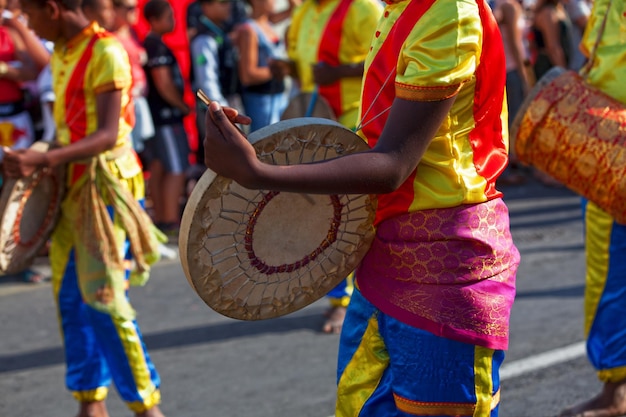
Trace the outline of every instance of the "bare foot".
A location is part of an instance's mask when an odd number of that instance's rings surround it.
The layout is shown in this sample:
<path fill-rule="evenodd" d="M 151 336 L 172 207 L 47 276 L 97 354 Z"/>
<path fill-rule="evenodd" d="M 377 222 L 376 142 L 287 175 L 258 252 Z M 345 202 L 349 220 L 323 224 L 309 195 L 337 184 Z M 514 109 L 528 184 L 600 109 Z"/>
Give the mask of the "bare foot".
<path fill-rule="evenodd" d="M 342 326 L 345 318 L 346 312 L 346 307 L 339 306 L 332 308 L 327 316 L 328 317 L 323 326 L 322 331 L 329 334 L 337 334 L 341 333 Z"/>
<path fill-rule="evenodd" d="M 93 402 L 80 402 L 80 408 L 79 413 L 76 417 L 109 417 L 105 402 L 103 401 L 97 401 Z"/>
<path fill-rule="evenodd" d="M 626 380 L 615 383 L 605 383 L 602 391 L 595 397 L 587 401 L 562 411 L 559 417 L 617 417 L 626 415 Z"/>
<path fill-rule="evenodd" d="M 137 413 L 136 412 L 135 417 L 165 417 L 163 413 L 160 410 L 158 406 L 155 406 L 142 413 Z"/>

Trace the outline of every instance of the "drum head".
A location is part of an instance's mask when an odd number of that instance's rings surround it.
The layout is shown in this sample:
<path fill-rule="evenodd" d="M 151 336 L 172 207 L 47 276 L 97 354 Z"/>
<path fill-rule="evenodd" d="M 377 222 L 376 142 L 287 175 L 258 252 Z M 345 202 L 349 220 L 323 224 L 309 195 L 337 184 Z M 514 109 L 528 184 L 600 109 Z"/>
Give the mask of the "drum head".
<path fill-rule="evenodd" d="M 194 188 L 183 214 L 180 231 L 179 246 L 182 266 L 190 285 L 211 308 L 228 317 L 246 320 L 266 319 L 281 316 L 302 308 L 324 296 L 354 270 L 365 254 L 374 236 L 375 199 L 368 195 L 317 195 L 250 190 L 207 169 Z M 269 164 L 290 165 L 324 160 L 367 149 L 366 143 L 354 133 L 333 121 L 315 118 L 302 118 L 283 121 L 254 132 L 249 137 L 262 161 Z"/>
<path fill-rule="evenodd" d="M 0 272 L 7 274 L 18 273 L 29 267 L 50 236 L 59 214 L 64 191 L 64 167 L 48 170 L 37 170 L 32 176 L 19 179 L 7 179 L 3 185 L 0 197 Z M 46 153 L 50 144 L 43 142 L 36 142 L 30 149 Z"/>
<path fill-rule="evenodd" d="M 312 93 L 300 93 L 292 98 L 281 116 L 281 120 L 284 120 L 296 118 L 305 117 L 311 103 L 313 95 Z M 315 102 L 310 117 L 315 117 L 336 120 L 336 117 L 332 109 L 326 100 L 317 93 L 315 96 Z"/>

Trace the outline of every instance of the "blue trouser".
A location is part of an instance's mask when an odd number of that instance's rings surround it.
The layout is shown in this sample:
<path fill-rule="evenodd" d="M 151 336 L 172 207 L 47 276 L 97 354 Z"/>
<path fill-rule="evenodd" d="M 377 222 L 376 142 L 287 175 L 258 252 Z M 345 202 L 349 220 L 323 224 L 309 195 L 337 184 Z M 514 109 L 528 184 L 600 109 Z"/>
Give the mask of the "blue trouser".
<path fill-rule="evenodd" d="M 75 266 L 74 251 L 72 250 L 59 288 L 57 301 L 67 364 L 66 384 L 76 399 L 82 402 L 102 401 L 106 398 L 109 384 L 113 381 L 121 397 L 134 412 L 142 412 L 160 403 L 160 378 L 148 354 L 136 321 L 113 316 L 96 310 L 83 302 Z"/>
<path fill-rule="evenodd" d="M 626 225 L 616 223 L 614 219 L 596 205 L 583 199 L 583 211 L 585 223 L 586 273 L 585 304 L 585 332 L 587 336 L 587 353 L 591 363 L 598 371 L 599 378 L 605 382 L 618 382 L 626 379 Z"/>
<path fill-rule="evenodd" d="M 370 303 L 355 289 L 345 318 L 340 341 L 337 376 L 338 382 L 336 417 L 368 417 L 453 416 L 497 417 L 498 413 L 500 394 L 499 370 L 504 358 L 504 352 L 444 338 L 405 324 L 383 313 Z"/>

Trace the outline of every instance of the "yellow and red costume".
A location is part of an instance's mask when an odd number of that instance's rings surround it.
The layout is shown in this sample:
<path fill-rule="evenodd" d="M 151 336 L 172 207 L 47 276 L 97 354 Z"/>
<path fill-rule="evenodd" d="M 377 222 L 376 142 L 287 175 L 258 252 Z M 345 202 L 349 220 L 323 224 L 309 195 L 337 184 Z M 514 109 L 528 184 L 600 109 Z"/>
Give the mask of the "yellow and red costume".
<path fill-rule="evenodd" d="M 356 288 L 344 323 L 339 354 L 337 416 L 430 415 L 497 416 L 500 395 L 498 370 L 508 346 L 509 316 L 515 293 L 515 275 L 520 258 L 509 231 L 508 211 L 494 183 L 508 162 L 507 114 L 505 96 L 505 59 L 498 27 L 484 0 L 388 0 L 365 64 L 359 133 L 373 148 L 381 135 L 394 99 L 425 102 L 456 99 L 415 170 L 396 191 L 378 197 L 375 240 L 356 272 Z"/>
<path fill-rule="evenodd" d="M 605 382 L 618 382 L 626 380 L 626 225 L 618 223 L 603 210 L 591 201 L 583 200 L 583 209 L 585 228 L 586 266 L 585 313 L 585 331 L 587 338 L 587 351 L 589 359 L 598 372 L 599 379 Z M 626 90 L 623 83 L 626 78 L 626 50 L 624 46 L 626 30 L 626 3 L 618 1 L 595 0 L 590 18 L 580 46 L 588 57 L 592 52 L 600 31 L 602 32 L 594 58 L 594 63 L 589 72 L 587 82 L 601 91 L 626 105 Z M 606 24 L 602 27 L 606 15 Z"/>
<path fill-rule="evenodd" d="M 380 4 L 373 0 L 306 0 L 294 12 L 287 36 L 287 48 L 288 56 L 296 65 L 301 91 L 307 93 L 313 92 L 315 88 L 312 69 L 312 65 L 322 62 L 332 66 L 363 63 L 369 51 L 370 43 L 381 12 Z M 327 100 L 341 124 L 353 130 L 356 126 L 362 79 L 358 77 L 347 77 L 327 86 L 319 86 L 319 94 Z"/>
<path fill-rule="evenodd" d="M 58 142 L 65 146 L 83 139 L 98 129 L 97 95 L 121 89 L 121 108 L 117 141 L 113 149 L 88 160 L 70 163 L 67 169 L 67 189 L 59 221 L 53 232 L 50 252 L 53 291 L 57 302 L 67 361 L 66 385 L 79 402 L 102 401 L 107 395 L 109 385 L 113 380 L 121 397 L 134 412 L 142 412 L 160 403 L 159 377 L 147 353 L 127 295 L 128 283 L 144 284 L 151 264 L 158 259 L 157 241 L 154 227 L 139 204 L 144 196 L 143 174 L 136 155 L 131 147 L 129 136 L 133 126 L 133 114 L 129 91 L 132 83 L 130 66 L 126 52 L 114 36 L 93 23 L 72 39 L 56 43 L 51 63 L 56 99 L 54 110 Z M 130 254 L 138 267 L 131 276 L 129 269 Z"/>

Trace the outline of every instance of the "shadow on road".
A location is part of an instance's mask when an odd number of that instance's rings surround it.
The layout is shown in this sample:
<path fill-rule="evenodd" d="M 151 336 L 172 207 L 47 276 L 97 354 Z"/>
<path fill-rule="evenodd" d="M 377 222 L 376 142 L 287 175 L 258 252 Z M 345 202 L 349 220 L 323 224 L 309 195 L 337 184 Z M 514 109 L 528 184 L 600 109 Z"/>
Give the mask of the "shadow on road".
<path fill-rule="evenodd" d="M 229 321 L 225 323 L 171 330 L 144 335 L 144 339 L 149 351 L 216 342 L 243 337 L 252 337 L 259 335 L 286 333 L 301 330 L 308 330 L 312 332 L 320 332 L 322 316 L 318 311 L 307 315 L 301 314 L 263 321 Z M 59 345 L 58 347 L 43 349 L 35 351 L 0 356 L 0 373 L 10 372 L 55 365 L 65 364 L 63 348 Z"/>
<path fill-rule="evenodd" d="M 576 285 L 573 286 L 561 288 L 520 292 L 516 293 L 516 299 L 525 298 L 537 298 L 554 297 L 558 298 L 571 297 L 584 297 L 584 285 Z"/>

